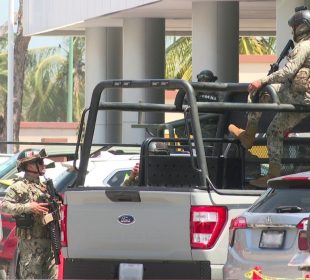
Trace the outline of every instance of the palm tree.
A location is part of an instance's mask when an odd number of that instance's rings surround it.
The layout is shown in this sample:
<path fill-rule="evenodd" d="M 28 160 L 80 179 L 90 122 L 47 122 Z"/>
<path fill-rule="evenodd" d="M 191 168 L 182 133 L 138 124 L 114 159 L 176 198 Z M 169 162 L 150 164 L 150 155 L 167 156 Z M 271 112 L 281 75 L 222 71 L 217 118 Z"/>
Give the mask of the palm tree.
<path fill-rule="evenodd" d="M 259 37 L 249 36 L 247 37 L 240 37 L 239 40 L 239 52 L 240 54 L 249 55 L 253 54 L 256 55 L 261 55 L 274 54 L 275 52 L 275 37 Z"/>
<path fill-rule="evenodd" d="M 165 74 L 166 78 L 178 78 L 182 79 L 191 80 L 192 74 L 192 44 L 191 37 L 173 37 L 173 41 L 166 50 L 166 70 Z M 239 37 L 239 53 L 248 55 L 251 54 L 257 55 L 274 54 L 275 52 L 275 37 L 257 37 L 252 36 L 248 37 Z"/>
<path fill-rule="evenodd" d="M 191 57 L 192 49 L 192 41 L 191 37 L 183 37 L 175 38 L 174 42 L 166 49 L 166 62 L 165 77 L 168 79 L 173 79 L 175 78 L 180 79 L 191 80 L 192 74 L 192 55 Z"/>
<path fill-rule="evenodd" d="M 84 68 L 85 62 L 85 38 L 83 37 L 75 37 L 73 41 L 73 58 L 74 64 L 73 68 L 74 68 L 73 90 L 74 102 L 73 107 L 74 111 L 73 112 L 73 119 L 76 120 L 80 120 L 81 116 L 82 108 L 84 107 L 85 85 L 85 66 Z"/>
<path fill-rule="evenodd" d="M 62 48 L 46 48 L 38 50 L 34 50 L 30 58 L 28 75 L 26 80 L 27 88 L 26 96 L 24 104 L 25 111 L 24 118 L 30 121 L 66 121 L 67 103 L 68 86 L 67 82 L 68 78 L 68 52 Z M 75 37 L 73 40 L 73 52 L 74 56 L 73 75 L 73 94 L 74 98 L 73 103 L 73 121 L 79 121 L 84 104 L 84 95 L 85 73 L 84 65 L 85 57 L 85 45 L 83 37 Z"/>
<path fill-rule="evenodd" d="M 66 121 L 67 88 L 68 67 L 67 52 L 64 53 L 61 48 L 55 47 L 45 47 L 43 48 L 37 48 L 28 50 L 26 62 L 26 68 L 24 84 L 21 120 L 42 121 Z M 73 98 L 73 121 L 79 121 L 84 104 L 85 64 L 85 41 L 83 37 L 75 37 L 73 50 L 74 56 L 74 69 L 73 73 L 74 77 Z M 6 108 L 7 78 L 7 50 L 6 52 L 7 41 L 0 40 L 0 115 L 2 107 L 4 114 L 4 108 Z"/>
<path fill-rule="evenodd" d="M 29 49 L 27 59 L 27 70 L 25 74 L 24 86 L 24 97 L 22 107 L 22 118 L 23 120 L 27 120 L 27 114 L 29 110 L 29 107 L 34 97 L 33 93 L 36 91 L 33 88 L 34 81 L 35 77 L 35 73 L 38 66 L 42 61 L 46 59 L 50 56 L 54 56 L 57 52 L 58 47 L 42 47 L 44 48 L 39 48 Z"/>
<path fill-rule="evenodd" d="M 6 105 L 5 103 L 7 92 L 7 53 L 6 51 L 0 53 L 0 115 L 4 115 L 4 108 Z"/>
<path fill-rule="evenodd" d="M 66 60 L 62 55 L 54 54 L 56 55 L 49 56 L 38 64 L 34 71 L 29 73 L 26 84 L 27 86 L 27 96 L 32 100 L 27 104 L 26 102 L 23 106 L 29 105 L 26 111 L 25 118 L 30 121 L 41 121 L 64 120 L 66 111 L 65 108 L 65 100 L 66 94 L 63 85 L 62 78 L 63 68 Z M 32 96 L 29 96 L 30 92 Z"/>

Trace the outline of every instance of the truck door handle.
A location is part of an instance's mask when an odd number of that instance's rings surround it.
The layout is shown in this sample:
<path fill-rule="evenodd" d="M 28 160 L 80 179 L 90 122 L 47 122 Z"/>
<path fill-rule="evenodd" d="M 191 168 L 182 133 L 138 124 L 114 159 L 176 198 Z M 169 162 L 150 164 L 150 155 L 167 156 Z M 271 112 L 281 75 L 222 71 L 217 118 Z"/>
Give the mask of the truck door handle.
<path fill-rule="evenodd" d="M 140 193 L 137 191 L 120 191 L 110 190 L 106 190 L 105 192 L 107 197 L 112 201 L 115 202 L 141 202 Z"/>

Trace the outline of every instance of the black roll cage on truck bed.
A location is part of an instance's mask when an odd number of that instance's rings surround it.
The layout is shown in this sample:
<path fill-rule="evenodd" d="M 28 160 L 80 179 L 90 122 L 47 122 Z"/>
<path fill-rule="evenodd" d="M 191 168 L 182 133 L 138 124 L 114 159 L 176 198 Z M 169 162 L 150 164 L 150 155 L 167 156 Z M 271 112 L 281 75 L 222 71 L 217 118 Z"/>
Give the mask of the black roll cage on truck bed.
<path fill-rule="evenodd" d="M 248 84 L 244 83 L 192 83 L 182 80 L 164 80 L 150 79 L 148 80 L 108 80 L 100 82 L 93 91 L 90 105 L 88 109 L 84 110 L 80 125 L 76 150 L 76 157 L 81 147 L 80 161 L 77 178 L 74 187 L 83 186 L 87 170 L 96 122 L 98 110 L 112 110 L 127 111 L 150 112 L 174 112 L 185 113 L 189 118 L 193 137 L 193 141 L 196 156 L 197 170 L 199 174 L 199 188 L 208 190 L 212 189 L 219 193 L 224 192 L 226 195 L 230 193 L 235 195 L 239 193 L 232 190 L 217 190 L 209 179 L 208 165 L 205 157 L 205 153 L 199 117 L 199 113 L 221 113 L 229 111 L 253 111 L 296 112 L 310 112 L 310 106 L 304 105 L 284 104 L 280 104 L 278 97 L 272 86 L 267 86 L 263 89 L 272 97 L 273 103 L 263 104 L 254 104 L 223 102 L 196 102 L 195 90 L 201 90 L 222 92 L 246 92 Z M 180 106 L 163 104 L 109 102 L 100 103 L 101 96 L 104 90 L 110 88 L 153 88 L 167 90 L 181 89 L 185 91 L 189 105 Z M 85 115 L 88 111 L 88 115 L 83 143 L 81 142 L 84 126 Z M 242 195 L 246 195 L 243 190 Z"/>

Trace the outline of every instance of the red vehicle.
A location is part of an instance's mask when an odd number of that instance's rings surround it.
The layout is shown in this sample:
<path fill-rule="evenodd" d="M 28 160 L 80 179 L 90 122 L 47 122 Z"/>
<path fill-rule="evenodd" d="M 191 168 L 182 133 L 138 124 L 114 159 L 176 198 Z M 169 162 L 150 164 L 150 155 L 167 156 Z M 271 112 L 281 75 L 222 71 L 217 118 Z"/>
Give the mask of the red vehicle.
<path fill-rule="evenodd" d="M 15 270 L 15 261 L 17 243 L 17 239 L 15 235 L 15 221 L 10 214 L 1 213 L 1 217 L 2 225 L 3 236 L 0 242 L 0 261 L 2 268 L 2 269 L 6 270 L 6 273 L 11 277 Z"/>

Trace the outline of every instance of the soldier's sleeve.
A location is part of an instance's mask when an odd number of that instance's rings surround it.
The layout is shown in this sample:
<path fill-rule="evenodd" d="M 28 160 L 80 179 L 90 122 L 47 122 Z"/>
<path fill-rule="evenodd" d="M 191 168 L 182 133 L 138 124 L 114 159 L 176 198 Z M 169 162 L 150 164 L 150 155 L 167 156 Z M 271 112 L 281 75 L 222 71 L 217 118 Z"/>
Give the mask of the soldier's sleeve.
<path fill-rule="evenodd" d="M 8 213 L 8 214 L 17 215 L 24 213 L 28 213 L 31 211 L 30 206 L 30 202 L 24 199 L 28 196 L 27 195 L 22 187 L 23 182 L 16 182 L 11 186 L 9 187 L 1 204 L 2 211 Z"/>
<path fill-rule="evenodd" d="M 122 184 L 120 185 L 124 187 L 132 186 L 136 186 L 138 183 L 138 176 L 137 176 L 133 179 L 132 177 L 129 176 L 125 177 L 125 178 Z"/>
<path fill-rule="evenodd" d="M 291 52 L 288 57 L 288 60 L 284 67 L 275 72 L 268 76 L 262 79 L 261 80 L 263 84 L 282 83 L 283 83 L 289 80 L 292 81 L 292 80 L 298 71 L 303 65 L 310 54 L 310 41 L 307 40 L 300 43 L 296 45 L 294 49 Z"/>

